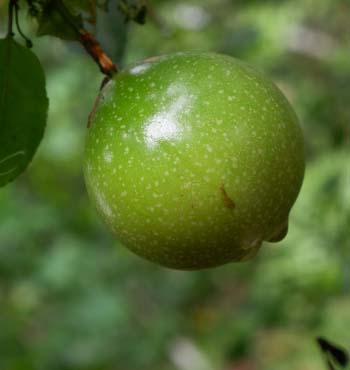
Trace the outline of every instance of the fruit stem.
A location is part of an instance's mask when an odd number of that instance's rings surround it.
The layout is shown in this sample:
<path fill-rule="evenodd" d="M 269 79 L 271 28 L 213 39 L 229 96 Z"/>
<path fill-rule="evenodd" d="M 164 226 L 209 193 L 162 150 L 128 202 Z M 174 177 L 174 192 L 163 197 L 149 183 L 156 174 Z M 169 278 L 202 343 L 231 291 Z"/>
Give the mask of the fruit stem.
<path fill-rule="evenodd" d="M 102 73 L 110 77 L 117 73 L 117 68 L 116 66 L 103 50 L 100 44 L 94 36 L 83 28 L 81 25 L 76 24 L 75 19 L 65 5 L 62 0 L 53 0 L 57 10 L 65 21 L 70 25 L 77 35 L 77 39 L 83 46 L 88 53 L 95 61 L 98 65 Z"/>

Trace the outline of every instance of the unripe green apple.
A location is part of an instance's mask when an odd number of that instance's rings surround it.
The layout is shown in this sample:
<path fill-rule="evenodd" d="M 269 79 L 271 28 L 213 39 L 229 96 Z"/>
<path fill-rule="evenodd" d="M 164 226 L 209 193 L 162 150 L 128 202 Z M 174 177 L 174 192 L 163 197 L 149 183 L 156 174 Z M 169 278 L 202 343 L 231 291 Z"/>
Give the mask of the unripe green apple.
<path fill-rule="evenodd" d="M 255 255 L 263 241 L 277 241 L 283 238 L 287 231 L 289 213 L 301 187 L 304 171 L 304 154 L 302 134 L 295 113 L 284 96 L 270 80 L 245 63 L 227 56 L 210 53 L 188 52 L 152 58 L 135 64 L 116 75 L 102 90 L 87 133 L 84 172 L 88 191 L 104 220 L 124 245 L 137 254 L 164 266 L 181 269 L 199 269 L 247 259 Z"/>

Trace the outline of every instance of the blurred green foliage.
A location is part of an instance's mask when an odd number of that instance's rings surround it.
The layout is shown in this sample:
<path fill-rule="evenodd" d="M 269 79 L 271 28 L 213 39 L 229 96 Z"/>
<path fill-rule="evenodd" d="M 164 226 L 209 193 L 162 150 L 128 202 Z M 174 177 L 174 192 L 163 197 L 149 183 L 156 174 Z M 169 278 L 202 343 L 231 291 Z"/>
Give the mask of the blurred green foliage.
<path fill-rule="evenodd" d="M 49 122 L 43 142 L 28 171 L 12 184 L 0 190 L 0 370 L 320 370 L 324 364 L 315 342 L 316 335 L 322 335 L 349 348 L 350 344 L 350 161 L 349 135 L 350 131 L 350 65 L 349 52 L 350 30 L 350 3 L 342 0 L 250 0 L 154 1 L 146 25 L 125 25 L 116 7 L 111 6 L 109 15 L 99 15 L 97 34 L 102 44 L 120 65 L 157 54 L 189 49 L 218 51 L 249 61 L 270 75 L 289 98 L 298 113 L 305 134 L 308 163 L 304 186 L 291 215 L 290 231 L 286 239 L 277 245 L 266 245 L 254 261 L 197 272 L 183 272 L 164 269 L 138 258 L 119 245 L 101 223 L 86 194 L 81 169 L 86 120 L 101 82 L 99 70 L 78 45 L 51 38 L 35 39 L 34 47 L 46 69 L 50 101 Z M 1 34 L 5 31 L 5 4 L 0 0 Z M 29 21 L 26 28 L 29 33 L 34 27 Z"/>

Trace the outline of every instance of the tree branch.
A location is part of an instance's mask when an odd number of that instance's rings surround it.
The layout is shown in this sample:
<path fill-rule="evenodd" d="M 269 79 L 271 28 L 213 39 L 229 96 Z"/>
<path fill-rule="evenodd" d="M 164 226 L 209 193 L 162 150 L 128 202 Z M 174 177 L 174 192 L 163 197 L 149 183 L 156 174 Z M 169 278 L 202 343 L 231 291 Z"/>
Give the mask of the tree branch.
<path fill-rule="evenodd" d="M 102 73 L 110 77 L 117 73 L 117 68 L 116 66 L 103 50 L 100 44 L 92 34 L 87 31 L 79 25 L 77 25 L 74 18 L 63 2 L 62 0 L 52 0 L 57 10 L 65 21 L 70 25 L 77 35 L 77 40 L 83 45 L 85 49 L 95 61 L 98 65 Z"/>

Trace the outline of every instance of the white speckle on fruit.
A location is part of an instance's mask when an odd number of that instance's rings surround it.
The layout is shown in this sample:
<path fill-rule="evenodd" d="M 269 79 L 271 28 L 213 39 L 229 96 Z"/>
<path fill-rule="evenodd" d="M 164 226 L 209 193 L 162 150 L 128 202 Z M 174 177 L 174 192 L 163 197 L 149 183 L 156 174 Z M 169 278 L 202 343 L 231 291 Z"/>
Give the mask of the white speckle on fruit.
<path fill-rule="evenodd" d="M 111 163 L 114 157 L 113 152 L 106 150 L 108 151 L 105 151 L 104 155 L 104 159 L 107 163 Z"/>

